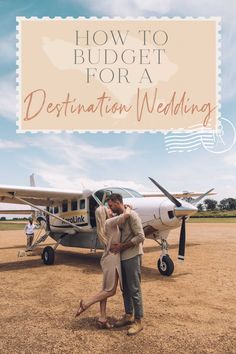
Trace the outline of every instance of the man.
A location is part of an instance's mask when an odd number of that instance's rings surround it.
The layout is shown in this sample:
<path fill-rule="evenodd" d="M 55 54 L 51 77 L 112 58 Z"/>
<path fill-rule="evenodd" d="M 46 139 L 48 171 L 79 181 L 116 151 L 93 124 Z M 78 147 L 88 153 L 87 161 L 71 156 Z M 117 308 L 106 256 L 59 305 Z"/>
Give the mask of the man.
<path fill-rule="evenodd" d="M 34 225 L 32 217 L 29 217 L 29 220 L 27 225 L 26 223 L 24 230 L 26 234 L 27 238 L 27 248 L 26 250 L 31 247 L 32 243 L 33 243 L 34 233 L 35 225 Z"/>
<path fill-rule="evenodd" d="M 141 283 L 141 271 L 140 266 L 141 256 L 143 253 L 143 249 L 142 244 L 145 238 L 142 226 L 141 220 L 135 211 L 132 210 L 129 219 L 126 220 L 121 230 L 121 242 L 116 244 L 111 245 L 111 251 L 115 253 L 120 252 L 123 284 L 123 297 L 125 310 L 125 314 L 122 319 L 116 322 L 115 326 L 118 327 L 124 326 L 128 324 L 132 324 L 127 333 L 129 335 L 134 335 L 141 331 L 143 327 L 141 320 L 143 316 L 143 308 L 140 281 Z M 108 204 L 110 208 L 114 213 L 119 214 L 123 213 L 125 208 L 123 202 L 122 195 L 113 193 L 108 198 Z M 133 318 L 133 312 L 134 314 L 134 321 Z"/>

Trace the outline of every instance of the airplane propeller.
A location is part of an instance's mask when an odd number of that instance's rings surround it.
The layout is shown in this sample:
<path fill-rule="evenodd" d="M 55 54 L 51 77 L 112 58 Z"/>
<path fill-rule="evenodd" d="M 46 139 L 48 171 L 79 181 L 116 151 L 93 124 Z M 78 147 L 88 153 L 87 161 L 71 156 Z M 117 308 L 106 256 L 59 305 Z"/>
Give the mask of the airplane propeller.
<path fill-rule="evenodd" d="M 185 249 L 186 232 L 185 227 L 185 222 L 186 218 L 184 215 L 182 218 L 182 222 L 180 234 L 179 245 L 178 259 L 184 261 Z"/>
<path fill-rule="evenodd" d="M 153 178 L 149 177 L 149 178 L 163 193 L 171 202 L 175 204 L 176 208 L 175 209 L 175 214 L 176 216 L 180 216 L 182 220 L 181 228 L 180 232 L 179 245 L 178 259 L 182 261 L 184 261 L 185 250 L 186 232 L 185 223 L 186 217 L 196 211 L 195 207 L 189 208 L 185 206 L 182 206 L 181 202 L 179 201 L 172 195 L 159 184 Z"/>
<path fill-rule="evenodd" d="M 204 193 L 197 198 L 192 201 L 191 204 L 196 205 L 197 203 L 211 192 L 215 189 L 213 188 L 211 189 L 205 193 Z"/>
<path fill-rule="evenodd" d="M 150 177 L 148 177 L 154 184 L 155 185 L 162 191 L 165 196 L 166 194 L 166 197 L 170 200 L 178 207 L 182 206 L 182 204 L 173 196 L 158 183 L 152 178 Z"/>

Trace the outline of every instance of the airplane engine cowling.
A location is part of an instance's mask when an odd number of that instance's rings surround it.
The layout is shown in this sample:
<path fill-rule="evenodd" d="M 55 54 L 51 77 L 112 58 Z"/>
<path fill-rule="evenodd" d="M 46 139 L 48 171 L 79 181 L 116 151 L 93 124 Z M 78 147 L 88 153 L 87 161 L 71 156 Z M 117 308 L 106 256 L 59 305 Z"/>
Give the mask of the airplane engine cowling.
<path fill-rule="evenodd" d="M 176 218 L 175 213 L 175 206 L 172 202 L 167 199 L 163 201 L 160 206 L 160 218 L 163 225 L 170 227 L 175 227 L 179 225 L 180 223 L 178 218 Z"/>

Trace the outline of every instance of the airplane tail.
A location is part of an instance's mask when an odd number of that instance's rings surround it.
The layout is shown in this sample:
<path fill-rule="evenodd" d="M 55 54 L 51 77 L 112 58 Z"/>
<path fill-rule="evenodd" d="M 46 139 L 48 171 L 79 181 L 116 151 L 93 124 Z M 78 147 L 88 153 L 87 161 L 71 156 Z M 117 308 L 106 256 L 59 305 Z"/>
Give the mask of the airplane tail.
<path fill-rule="evenodd" d="M 35 176 L 33 172 L 30 176 L 30 186 L 32 187 L 36 187 L 35 178 Z M 35 213 L 36 215 L 36 210 L 35 212 L 34 208 L 31 207 L 32 215 L 31 214 L 32 218 L 34 218 L 34 214 L 36 217 Z"/>
<path fill-rule="evenodd" d="M 30 186 L 32 187 L 36 187 L 35 178 L 35 176 L 33 172 L 30 176 Z"/>

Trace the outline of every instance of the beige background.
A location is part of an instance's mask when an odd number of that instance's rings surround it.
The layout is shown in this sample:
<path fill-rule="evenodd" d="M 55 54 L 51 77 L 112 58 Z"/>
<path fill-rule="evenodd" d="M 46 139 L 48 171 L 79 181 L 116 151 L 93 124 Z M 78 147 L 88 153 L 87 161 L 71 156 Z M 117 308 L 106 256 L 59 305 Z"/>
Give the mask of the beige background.
<path fill-rule="evenodd" d="M 147 92 L 152 105 L 155 89 L 157 89 L 157 99 L 155 107 L 161 102 L 168 103 L 176 90 L 178 101 L 186 90 L 189 102 L 200 106 L 209 102 L 213 108 L 217 105 L 217 19 L 202 20 L 194 19 L 140 20 L 62 19 L 54 20 L 46 19 L 36 20 L 19 18 L 20 47 L 19 58 L 20 63 L 19 122 L 19 129 L 24 131 L 29 130 L 84 130 L 89 131 L 107 130 L 154 131 L 180 129 L 193 130 L 202 126 L 206 113 L 182 114 L 173 115 L 153 112 L 149 114 L 145 108 L 141 120 L 137 121 L 137 89 L 141 89 L 141 97 Z M 114 49 L 119 53 L 123 50 L 128 48 L 133 50 L 162 48 L 166 49 L 161 64 L 157 64 L 151 55 L 151 65 L 145 65 L 138 62 L 127 66 L 119 61 L 112 65 L 74 64 L 73 50 L 77 47 L 86 51 L 89 47 L 93 52 L 99 49 Z M 116 102 L 131 107 L 129 112 L 125 114 L 104 113 L 102 118 L 99 111 L 92 113 L 69 114 L 65 116 L 62 112 L 58 118 L 55 113 L 47 113 L 46 106 L 51 103 L 62 104 L 68 92 L 72 100 L 85 106 L 97 103 L 97 97 L 101 96 L 104 91 L 111 101 L 105 103 Z M 80 30 L 82 36 L 87 29 L 91 34 L 98 30 L 109 31 L 119 30 L 123 33 L 129 30 L 126 42 L 124 46 L 119 45 L 115 46 L 110 38 L 105 46 L 97 46 L 92 44 L 88 47 L 84 45 L 76 47 L 75 42 L 75 30 Z M 130 84 L 113 82 L 105 85 L 100 80 L 93 80 L 90 84 L 86 82 L 86 67 L 96 67 L 98 71 L 105 67 L 113 68 L 115 75 L 119 67 L 128 68 Z M 44 89 L 46 93 L 46 99 L 42 111 L 33 119 L 24 121 L 27 105 L 24 101 L 28 94 L 36 89 Z M 148 40 L 148 45 L 144 46 L 138 31 L 144 29 L 153 32 L 160 30 L 168 32 L 168 42 L 162 47 L 157 47 L 152 41 Z M 153 83 L 139 83 L 142 73 L 146 67 L 152 79 Z M 211 119 L 207 127 L 213 129 L 217 127 L 218 108 L 211 115 Z M 41 105 L 41 101 L 34 96 L 31 107 L 31 112 Z"/>

